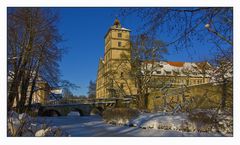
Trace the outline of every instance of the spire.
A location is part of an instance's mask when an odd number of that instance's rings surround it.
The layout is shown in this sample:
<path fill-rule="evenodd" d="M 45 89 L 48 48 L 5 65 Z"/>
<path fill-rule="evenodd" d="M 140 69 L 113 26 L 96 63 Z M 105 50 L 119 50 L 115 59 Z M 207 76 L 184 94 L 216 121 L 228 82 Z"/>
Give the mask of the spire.
<path fill-rule="evenodd" d="M 116 18 L 114 22 L 114 25 L 116 28 L 120 28 L 121 26 L 120 21 Z"/>

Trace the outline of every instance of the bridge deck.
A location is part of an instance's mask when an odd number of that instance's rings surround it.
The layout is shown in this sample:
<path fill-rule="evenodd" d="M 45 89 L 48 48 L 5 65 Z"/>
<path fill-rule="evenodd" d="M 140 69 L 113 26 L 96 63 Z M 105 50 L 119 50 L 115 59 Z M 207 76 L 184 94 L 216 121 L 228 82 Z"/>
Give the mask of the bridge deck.
<path fill-rule="evenodd" d="M 115 103 L 119 100 L 123 101 L 123 103 L 124 103 L 128 102 L 127 103 L 133 99 L 131 98 L 106 98 L 108 99 L 104 98 L 100 99 L 102 98 L 98 99 L 67 99 L 56 101 L 58 100 L 50 101 L 44 104 L 45 105 L 58 105 L 62 104 L 63 105 L 78 104 L 86 104 L 90 105 L 99 104 L 111 104 Z"/>

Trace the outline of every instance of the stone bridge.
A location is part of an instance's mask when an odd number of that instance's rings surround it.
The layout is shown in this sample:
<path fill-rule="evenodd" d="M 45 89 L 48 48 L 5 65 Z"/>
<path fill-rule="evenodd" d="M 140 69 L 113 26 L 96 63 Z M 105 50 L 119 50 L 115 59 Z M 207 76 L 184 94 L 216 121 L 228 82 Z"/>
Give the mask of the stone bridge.
<path fill-rule="evenodd" d="M 56 101 L 49 102 L 46 104 L 41 105 L 38 110 L 38 115 L 41 116 L 64 116 L 68 115 L 71 111 L 78 112 L 81 116 L 90 115 L 99 114 L 101 115 L 104 110 L 118 106 L 128 106 L 132 100 L 132 98 L 112 98 L 108 99 L 76 99 Z"/>

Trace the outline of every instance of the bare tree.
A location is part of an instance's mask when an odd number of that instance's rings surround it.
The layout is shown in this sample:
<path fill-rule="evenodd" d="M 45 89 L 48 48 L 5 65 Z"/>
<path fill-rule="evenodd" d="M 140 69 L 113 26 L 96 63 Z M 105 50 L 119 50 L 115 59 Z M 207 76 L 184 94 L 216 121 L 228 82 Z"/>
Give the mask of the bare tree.
<path fill-rule="evenodd" d="M 133 39 L 132 43 L 131 64 L 132 68 L 131 71 L 131 75 L 134 79 L 136 82 L 137 91 L 139 108 L 146 108 L 147 98 L 146 98 L 149 92 L 149 87 L 150 89 L 154 78 L 154 73 L 158 67 L 159 67 L 157 62 L 158 62 L 163 59 L 163 55 L 168 52 L 165 46 L 165 45 L 162 41 L 158 40 L 146 35 L 140 35 Z M 163 85 L 163 82 L 159 83 Z"/>
<path fill-rule="evenodd" d="M 74 96 L 71 90 L 76 90 L 80 88 L 80 86 L 71 82 L 67 80 L 61 80 L 58 85 L 58 87 L 63 89 L 63 97 L 68 98 L 70 98 Z"/>
<path fill-rule="evenodd" d="M 178 7 L 180 8 L 174 7 L 169 8 L 167 7 L 160 7 L 158 8 L 123 8 L 120 12 L 120 16 L 126 17 L 130 15 L 137 15 L 143 21 L 140 25 L 139 30 L 141 32 L 140 30 L 148 34 L 154 34 L 163 33 L 168 35 L 168 36 L 173 39 L 166 43 L 167 46 L 173 46 L 178 50 L 190 48 L 192 46 L 192 42 L 203 42 L 203 44 L 207 42 L 218 41 L 222 45 L 233 45 L 233 34 L 232 36 L 233 28 L 233 9 L 230 7 L 194 7 L 190 8 Z"/>
<path fill-rule="evenodd" d="M 167 53 L 167 49 L 166 49 L 164 44 L 162 41 L 154 39 L 149 36 L 148 36 L 144 34 L 138 36 L 132 37 L 131 42 L 131 53 L 130 57 L 126 54 L 121 54 L 121 58 L 122 58 L 120 62 L 117 62 L 117 66 L 116 68 L 111 70 L 108 74 L 108 78 L 111 80 L 110 83 L 115 84 L 115 90 L 119 90 L 119 92 L 123 96 L 124 96 L 129 93 L 130 93 L 131 96 L 137 96 L 136 101 L 137 99 L 137 104 L 140 109 L 146 109 L 147 101 L 147 96 L 149 92 L 149 89 L 153 87 L 154 77 L 154 73 L 158 67 L 158 63 L 157 62 L 163 59 L 163 54 Z M 118 79 L 122 80 L 126 86 L 124 90 L 117 82 Z M 166 80 L 162 79 L 157 85 L 160 87 L 159 85 L 163 85 L 163 83 L 166 83 Z M 121 70 L 124 75 L 121 75 L 119 79 L 116 74 L 118 74 L 119 73 L 119 69 Z M 134 86 L 137 90 L 137 94 L 134 93 L 132 84 L 134 84 Z M 128 90 L 128 93 L 124 92 Z M 128 65 L 125 64 L 130 64 Z"/>
<path fill-rule="evenodd" d="M 204 45 L 205 44 L 214 44 L 212 49 L 213 53 L 212 58 L 206 58 L 210 61 L 214 60 L 216 70 L 212 72 L 217 72 L 219 73 L 211 74 L 217 81 L 223 83 L 222 88 L 223 96 L 221 100 L 221 108 L 225 108 L 226 92 L 226 82 L 233 79 L 230 77 L 226 80 L 226 76 L 230 76 L 233 69 L 232 70 L 233 63 L 232 59 L 233 41 L 233 8 L 229 7 L 191 7 L 193 8 L 175 7 L 170 8 L 164 7 L 158 8 L 123 8 L 120 13 L 121 16 L 126 17 L 130 15 L 137 15 L 142 21 L 138 30 L 142 33 L 151 34 L 152 36 L 156 36 L 161 33 L 166 34 L 171 38 L 165 45 L 169 48 L 175 48 L 177 52 L 183 49 L 187 49 L 192 48 L 192 44 L 195 42 L 200 42 Z M 206 68 L 203 66 L 199 73 L 206 75 Z"/>
<path fill-rule="evenodd" d="M 57 84 L 59 79 L 58 61 L 61 59 L 62 49 L 58 47 L 58 43 L 62 40 L 57 28 L 56 27 L 56 23 L 58 19 L 58 16 L 56 12 L 48 8 L 8 8 L 8 31 L 7 36 L 8 44 L 7 42 L 8 52 L 8 74 L 9 78 L 8 99 L 8 110 L 10 110 L 14 103 L 14 100 L 16 100 L 18 112 L 23 112 L 26 102 L 30 106 L 32 101 L 33 93 L 40 88 L 36 88 L 36 84 L 40 79 L 46 82 L 50 85 Z"/>
<path fill-rule="evenodd" d="M 73 94 L 70 89 L 66 88 L 64 88 L 63 91 L 63 96 L 65 99 L 70 98 L 74 97 L 73 96 Z"/>
<path fill-rule="evenodd" d="M 224 53 L 218 53 L 218 54 L 213 61 L 216 66 L 212 74 L 214 82 L 221 86 L 222 98 L 221 96 L 220 108 L 221 110 L 225 110 L 226 106 L 226 101 L 232 99 L 233 91 L 232 86 L 233 88 L 233 56 L 232 51 L 229 51 Z"/>
<path fill-rule="evenodd" d="M 94 98 L 92 99 L 96 98 L 96 82 L 91 80 L 89 83 L 88 90 L 88 97 L 90 98 Z"/>

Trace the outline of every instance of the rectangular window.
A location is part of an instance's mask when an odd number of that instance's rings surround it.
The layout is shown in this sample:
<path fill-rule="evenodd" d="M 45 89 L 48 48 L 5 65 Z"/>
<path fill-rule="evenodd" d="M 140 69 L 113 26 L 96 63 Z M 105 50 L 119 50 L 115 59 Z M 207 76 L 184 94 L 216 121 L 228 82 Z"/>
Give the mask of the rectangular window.
<path fill-rule="evenodd" d="M 171 71 L 165 71 L 167 75 L 171 75 Z"/>
<path fill-rule="evenodd" d="M 118 38 L 121 38 L 122 37 L 122 33 L 118 33 Z"/>
<path fill-rule="evenodd" d="M 121 45 L 121 42 L 118 42 L 118 47 L 121 47 L 122 43 Z"/>

